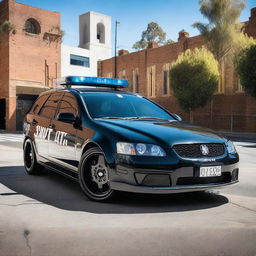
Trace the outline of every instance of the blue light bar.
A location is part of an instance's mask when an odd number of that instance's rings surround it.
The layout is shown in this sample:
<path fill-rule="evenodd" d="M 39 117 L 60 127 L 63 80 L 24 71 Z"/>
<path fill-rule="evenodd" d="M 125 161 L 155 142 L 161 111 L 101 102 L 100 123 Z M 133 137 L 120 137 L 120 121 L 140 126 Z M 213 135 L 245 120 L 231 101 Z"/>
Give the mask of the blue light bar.
<path fill-rule="evenodd" d="M 128 87 L 128 80 L 122 79 L 110 78 L 96 77 L 92 77 L 74 76 L 69 76 L 65 78 L 65 85 L 74 85 L 89 86 L 106 87 L 117 88 Z"/>

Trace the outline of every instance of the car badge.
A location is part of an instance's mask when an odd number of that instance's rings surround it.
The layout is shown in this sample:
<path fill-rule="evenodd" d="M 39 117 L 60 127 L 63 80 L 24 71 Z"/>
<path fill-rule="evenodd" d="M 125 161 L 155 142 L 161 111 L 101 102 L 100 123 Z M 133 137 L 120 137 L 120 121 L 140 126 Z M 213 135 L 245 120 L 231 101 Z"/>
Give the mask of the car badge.
<path fill-rule="evenodd" d="M 209 150 L 208 146 L 203 144 L 204 145 L 200 145 L 200 149 L 203 156 L 204 155 L 205 156 L 209 154 Z"/>

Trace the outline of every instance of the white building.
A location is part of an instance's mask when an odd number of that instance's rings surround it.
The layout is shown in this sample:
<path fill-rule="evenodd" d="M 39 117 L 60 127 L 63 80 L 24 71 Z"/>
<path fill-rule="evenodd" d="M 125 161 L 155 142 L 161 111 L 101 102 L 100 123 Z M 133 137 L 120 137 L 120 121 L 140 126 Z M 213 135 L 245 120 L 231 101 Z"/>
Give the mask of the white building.
<path fill-rule="evenodd" d="M 97 76 L 97 65 L 98 61 L 106 59 L 111 58 L 112 54 L 111 25 L 111 17 L 106 15 L 93 12 L 88 12 L 79 16 L 79 47 L 68 46 L 62 44 L 61 49 L 61 77 L 72 75 L 83 76 Z"/>

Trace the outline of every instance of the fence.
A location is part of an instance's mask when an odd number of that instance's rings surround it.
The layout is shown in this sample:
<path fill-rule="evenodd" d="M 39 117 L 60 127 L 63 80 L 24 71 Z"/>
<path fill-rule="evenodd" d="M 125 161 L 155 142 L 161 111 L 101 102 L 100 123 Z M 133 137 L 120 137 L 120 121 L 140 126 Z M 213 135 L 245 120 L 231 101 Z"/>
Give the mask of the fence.
<path fill-rule="evenodd" d="M 194 124 L 199 125 L 210 128 L 216 130 L 228 131 L 233 132 L 241 132 L 256 133 L 256 114 L 254 115 L 244 115 L 232 114 L 228 115 L 222 114 L 213 114 L 212 116 L 209 114 L 194 114 Z"/>

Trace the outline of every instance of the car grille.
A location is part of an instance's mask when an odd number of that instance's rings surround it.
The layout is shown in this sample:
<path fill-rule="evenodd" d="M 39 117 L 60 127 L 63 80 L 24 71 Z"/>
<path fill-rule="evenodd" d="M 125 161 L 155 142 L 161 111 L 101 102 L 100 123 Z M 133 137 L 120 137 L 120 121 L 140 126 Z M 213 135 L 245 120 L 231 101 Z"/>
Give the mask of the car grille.
<path fill-rule="evenodd" d="M 220 143 L 207 143 L 203 144 L 178 144 L 173 146 L 173 148 L 177 154 L 181 157 L 186 158 L 191 158 L 210 157 L 215 157 L 223 155 L 225 151 L 224 145 Z M 201 145 L 205 145 L 208 147 L 209 151 L 209 152 L 207 155 L 203 155 L 203 154 L 200 148 Z"/>

